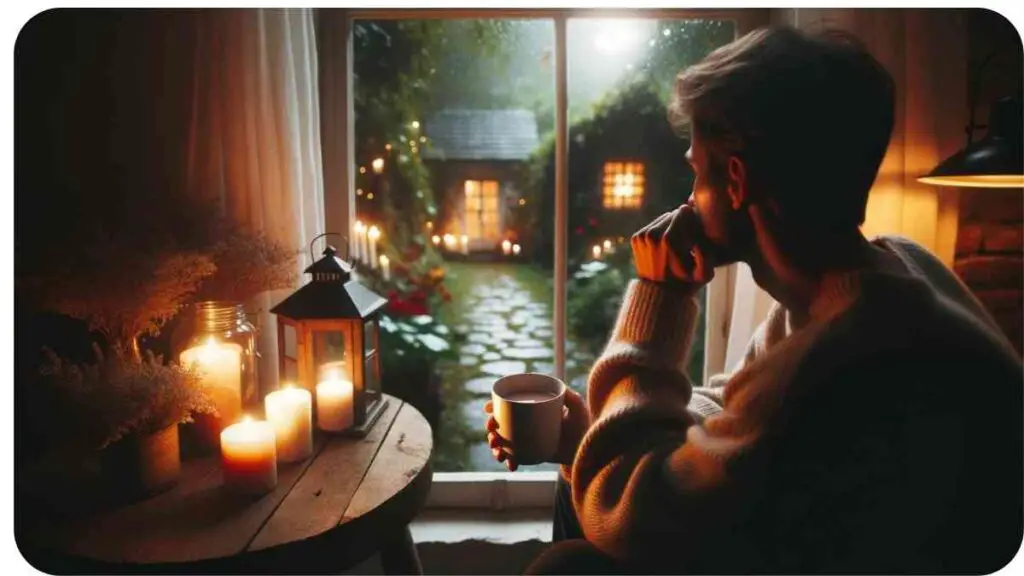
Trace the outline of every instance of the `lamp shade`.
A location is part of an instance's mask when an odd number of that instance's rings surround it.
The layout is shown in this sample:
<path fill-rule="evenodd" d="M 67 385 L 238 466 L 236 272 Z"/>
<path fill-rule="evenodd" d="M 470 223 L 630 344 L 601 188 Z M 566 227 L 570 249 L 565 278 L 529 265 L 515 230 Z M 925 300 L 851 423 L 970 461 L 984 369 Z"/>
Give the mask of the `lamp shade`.
<path fill-rule="evenodd" d="M 917 180 L 923 183 L 942 186 L 989 188 L 1024 188 L 1024 150 L 1021 145 L 1024 132 L 1022 125 L 1022 102 L 1020 98 L 1003 98 L 993 105 L 987 134 L 983 139 L 969 145 L 943 161 L 927 175 Z"/>

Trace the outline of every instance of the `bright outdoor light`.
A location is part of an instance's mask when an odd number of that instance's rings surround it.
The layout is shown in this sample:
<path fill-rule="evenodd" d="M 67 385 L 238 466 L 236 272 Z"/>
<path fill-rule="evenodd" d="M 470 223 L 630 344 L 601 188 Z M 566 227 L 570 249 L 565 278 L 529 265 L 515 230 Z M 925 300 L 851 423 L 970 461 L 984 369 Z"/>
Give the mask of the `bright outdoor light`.
<path fill-rule="evenodd" d="M 608 55 L 621 53 L 634 48 L 640 39 L 640 32 L 636 24 L 630 20 L 608 20 L 599 22 L 598 29 L 594 37 L 594 47 L 597 51 Z"/>

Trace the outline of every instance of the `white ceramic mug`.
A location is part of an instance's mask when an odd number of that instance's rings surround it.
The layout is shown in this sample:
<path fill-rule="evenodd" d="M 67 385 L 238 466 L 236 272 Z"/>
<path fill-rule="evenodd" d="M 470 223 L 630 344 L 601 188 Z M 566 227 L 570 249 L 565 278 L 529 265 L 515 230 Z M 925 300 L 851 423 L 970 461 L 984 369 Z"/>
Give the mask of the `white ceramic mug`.
<path fill-rule="evenodd" d="M 492 388 L 493 415 L 498 424 L 498 434 L 512 445 L 507 450 L 517 464 L 530 465 L 550 461 L 555 455 L 559 443 L 566 384 L 557 378 L 539 373 L 525 373 L 506 376 L 498 379 Z"/>

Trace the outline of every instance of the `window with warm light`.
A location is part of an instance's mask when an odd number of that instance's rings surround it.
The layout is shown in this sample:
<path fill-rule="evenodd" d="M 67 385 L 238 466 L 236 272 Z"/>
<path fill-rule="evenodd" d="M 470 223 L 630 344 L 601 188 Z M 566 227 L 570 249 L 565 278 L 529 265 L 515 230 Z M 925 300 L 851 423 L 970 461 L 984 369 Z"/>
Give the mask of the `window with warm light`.
<path fill-rule="evenodd" d="M 500 221 L 500 190 L 498 182 L 491 180 L 478 181 L 474 180 L 468 180 L 464 182 L 465 205 L 465 230 L 470 240 L 476 241 L 478 240 L 496 242 L 500 239 L 501 234 Z"/>
<path fill-rule="evenodd" d="M 626 162 L 617 161 L 605 163 L 603 178 L 603 207 L 610 209 L 637 209 L 641 207 L 644 193 L 644 165 L 639 162 Z"/>

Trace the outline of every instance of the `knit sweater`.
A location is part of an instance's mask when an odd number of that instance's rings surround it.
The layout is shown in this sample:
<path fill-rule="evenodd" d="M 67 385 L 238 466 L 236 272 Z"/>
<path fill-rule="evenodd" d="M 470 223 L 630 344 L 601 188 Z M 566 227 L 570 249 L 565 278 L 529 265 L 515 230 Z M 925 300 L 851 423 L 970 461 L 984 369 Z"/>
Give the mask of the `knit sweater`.
<path fill-rule="evenodd" d="M 795 326 L 788 312 L 777 305 L 757 331 L 740 366 L 704 388 L 693 388 L 682 367 L 689 353 L 698 306 L 694 298 L 642 280 L 631 282 L 608 346 L 590 374 L 587 399 L 594 423 L 581 442 L 570 473 L 574 506 L 587 539 L 631 569 L 647 572 L 699 573 L 748 572 L 990 572 L 1010 560 L 1021 542 L 1022 498 L 1022 365 L 983 308 L 958 279 L 924 250 L 903 238 L 880 238 L 875 243 L 887 251 L 884 266 L 827 277 L 804 325 Z"/>

